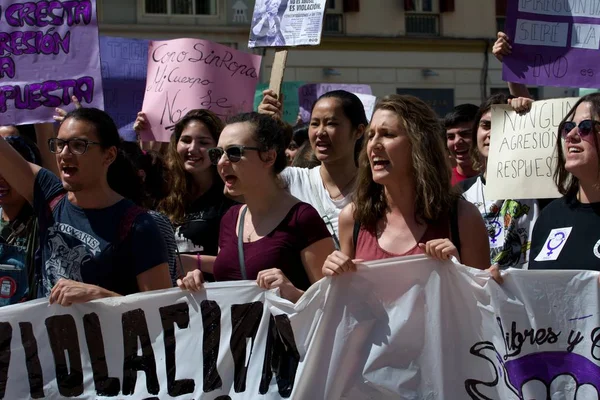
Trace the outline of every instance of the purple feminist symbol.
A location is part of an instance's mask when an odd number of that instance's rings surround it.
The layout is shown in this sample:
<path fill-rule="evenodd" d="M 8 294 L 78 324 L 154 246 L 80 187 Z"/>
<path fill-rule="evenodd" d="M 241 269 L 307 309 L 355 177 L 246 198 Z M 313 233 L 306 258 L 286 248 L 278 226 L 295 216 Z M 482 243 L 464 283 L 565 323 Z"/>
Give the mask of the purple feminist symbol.
<path fill-rule="evenodd" d="M 497 221 L 495 220 L 490 223 L 492 229 L 490 231 L 490 236 L 492 243 L 496 243 L 497 239 L 500 235 L 502 231 L 502 225 Z"/>
<path fill-rule="evenodd" d="M 549 257 L 553 252 L 553 251 L 560 247 L 565 240 L 565 234 L 562 232 L 557 232 L 552 239 L 548 242 L 547 246 L 546 246 L 549 251 L 547 254 Z M 552 243 L 556 240 L 558 240 L 558 244 L 556 246 L 552 246 Z"/>

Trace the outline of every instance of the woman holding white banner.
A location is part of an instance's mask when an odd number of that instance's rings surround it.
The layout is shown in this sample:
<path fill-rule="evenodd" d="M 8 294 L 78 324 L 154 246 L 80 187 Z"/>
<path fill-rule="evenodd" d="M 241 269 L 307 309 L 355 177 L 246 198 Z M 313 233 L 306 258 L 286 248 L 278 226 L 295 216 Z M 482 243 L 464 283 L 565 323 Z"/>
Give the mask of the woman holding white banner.
<path fill-rule="evenodd" d="M 558 160 L 554 172 L 554 180 L 559 191 L 563 196 L 549 204 L 541 213 L 534 228 L 531 243 L 531 252 L 530 269 L 580 269 L 600 271 L 600 231 L 597 224 L 600 220 L 600 142 L 598 136 L 600 132 L 600 93 L 594 93 L 582 97 L 569 112 L 560 125 L 555 149 Z"/>
<path fill-rule="evenodd" d="M 221 220 L 219 239 L 219 251 L 212 271 L 217 281 L 241 280 L 256 280 L 259 286 L 266 289 L 280 288 L 281 296 L 295 303 L 311 284 L 322 278 L 321 267 L 326 258 L 335 248 L 326 226 L 314 208 L 289 194 L 280 184 L 279 174 L 287 165 L 286 150 L 290 136 L 285 133 L 283 124 L 268 116 L 256 113 L 240 114 L 231 119 L 219 138 L 218 146 L 209 150 L 210 160 L 217 168 L 228 192 L 234 196 L 243 196 L 246 204 L 233 206 Z M 177 282 L 182 289 L 199 290 L 202 284 L 201 271 L 194 270 Z"/>
<path fill-rule="evenodd" d="M 492 126 L 492 105 L 499 104 L 509 104 L 520 109 L 524 106 L 530 108 L 533 100 L 524 98 L 511 98 L 502 93 L 492 96 L 482 104 L 476 118 L 472 135 L 473 141 L 477 145 L 471 147 L 474 167 L 484 173 L 461 182 L 457 185 L 463 193 L 463 197 L 477 207 L 486 224 L 490 248 L 490 263 L 498 265 L 500 269 L 513 268 L 527 268 L 529 257 L 529 250 L 532 231 L 540 210 L 538 201 L 533 199 L 510 199 L 508 193 L 506 199 L 499 200 L 486 198 L 485 193 L 487 171 L 487 164 Z"/>
<path fill-rule="evenodd" d="M 442 136 L 442 128 L 433 110 L 422 101 L 412 96 L 391 95 L 384 98 L 377 105 L 367 133 L 367 140 L 360 157 L 358 185 L 355 201 L 344 209 L 340 216 L 340 228 L 341 250 L 332 253 L 324 264 L 322 272 L 326 275 L 336 275 L 356 268 L 353 258 L 371 260 L 418 254 L 425 254 L 438 259 L 456 258 L 466 265 L 482 269 L 489 267 L 489 249 L 484 225 L 476 208 L 452 192 L 450 166 Z"/>
<path fill-rule="evenodd" d="M 291 194 L 299 199 L 312 205 L 321 215 L 334 239 L 337 248 L 339 248 L 338 218 L 341 211 L 350 201 L 351 195 L 354 191 L 357 172 L 357 158 L 361 145 L 364 132 L 368 123 L 363 104 L 355 94 L 342 90 L 327 92 L 319 98 L 312 108 L 309 126 L 309 142 L 317 159 L 322 164 L 312 169 L 290 167 L 285 169 L 281 175 Z M 282 103 L 277 100 L 275 93 L 271 89 L 263 92 L 264 97 L 259 109 L 259 113 L 281 117 Z"/>

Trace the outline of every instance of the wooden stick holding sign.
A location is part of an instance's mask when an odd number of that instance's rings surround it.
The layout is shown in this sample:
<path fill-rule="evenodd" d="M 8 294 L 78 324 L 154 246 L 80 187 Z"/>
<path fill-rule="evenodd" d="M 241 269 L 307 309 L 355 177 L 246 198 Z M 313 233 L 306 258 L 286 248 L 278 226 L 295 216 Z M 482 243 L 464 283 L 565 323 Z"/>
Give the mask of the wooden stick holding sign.
<path fill-rule="evenodd" d="M 289 47 L 304 45 L 320 45 L 326 0 L 303 0 L 301 5 L 294 1 L 280 0 L 256 0 L 253 15 L 248 46 L 249 48 L 262 47 L 275 47 L 276 50 L 270 78 L 269 88 L 277 93 L 278 98 L 281 98 L 281 91 Z"/>
<path fill-rule="evenodd" d="M 281 99 L 281 88 L 283 81 L 284 74 L 286 65 L 288 52 L 287 48 L 278 48 L 275 53 L 274 61 L 272 67 L 269 85 L 269 89 L 274 91 L 277 95 L 277 99 Z"/>

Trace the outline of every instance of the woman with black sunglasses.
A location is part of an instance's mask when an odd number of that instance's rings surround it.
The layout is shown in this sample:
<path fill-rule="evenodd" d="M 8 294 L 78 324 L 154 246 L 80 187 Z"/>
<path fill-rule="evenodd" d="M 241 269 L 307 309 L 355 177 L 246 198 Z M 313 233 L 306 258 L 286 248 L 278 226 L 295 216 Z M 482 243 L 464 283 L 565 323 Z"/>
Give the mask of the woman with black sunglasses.
<path fill-rule="evenodd" d="M 530 109 L 532 100 L 524 98 L 513 98 L 501 93 L 492 96 L 482 104 L 476 116 L 472 136 L 473 142 L 477 145 L 471 147 L 471 155 L 474 167 L 484 173 L 462 181 L 457 185 L 463 193 L 463 197 L 478 208 L 486 224 L 490 247 L 490 265 L 498 265 L 499 269 L 514 268 L 526 268 L 529 260 L 529 247 L 533 228 L 539 213 L 539 205 L 537 200 L 527 199 L 511 199 L 508 192 L 505 199 L 494 199 L 486 198 L 485 191 L 492 116 L 491 107 L 496 104 L 508 104 L 515 108 L 521 109 L 525 103 Z"/>
<path fill-rule="evenodd" d="M 205 266 L 201 268 L 203 272 L 212 272 L 217 281 L 240 280 L 256 280 L 259 286 L 266 289 L 279 288 L 281 296 L 295 303 L 311 284 L 322 278 L 321 268 L 326 258 L 334 249 L 334 244 L 326 225 L 313 207 L 298 200 L 283 188 L 279 180 L 279 173 L 287 166 L 286 151 L 290 135 L 286 135 L 282 124 L 269 116 L 256 113 L 240 114 L 230 120 L 219 138 L 218 147 L 209 150 L 209 156 L 225 184 L 226 189 L 232 196 L 243 196 L 247 205 L 234 205 L 221 220 L 219 239 L 219 252 L 211 270 Z M 184 279 L 177 281 L 180 287 L 191 290 L 199 290 L 201 286 L 201 272 L 197 270 L 187 274 Z"/>
<path fill-rule="evenodd" d="M 541 212 L 533 231 L 529 269 L 580 269 L 600 271 L 600 232 L 597 227 L 600 222 L 600 163 L 598 134 L 600 130 L 600 92 L 583 96 L 570 111 L 560 125 L 555 150 L 558 158 L 554 173 L 554 180 L 562 197 L 553 201 Z"/>

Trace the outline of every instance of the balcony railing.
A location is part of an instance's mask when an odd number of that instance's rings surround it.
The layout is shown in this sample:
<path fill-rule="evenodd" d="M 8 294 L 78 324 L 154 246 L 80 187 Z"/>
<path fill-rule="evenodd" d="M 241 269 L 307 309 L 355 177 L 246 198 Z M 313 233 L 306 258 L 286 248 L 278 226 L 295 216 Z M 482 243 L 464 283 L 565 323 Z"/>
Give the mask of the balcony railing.
<path fill-rule="evenodd" d="M 334 14 L 326 13 L 324 23 L 323 29 L 323 33 L 330 34 L 340 34 L 344 33 L 344 29 L 343 16 L 342 14 Z"/>
<path fill-rule="evenodd" d="M 422 14 L 408 13 L 405 15 L 406 29 L 406 35 L 412 35 L 439 36 L 439 14 Z"/>

